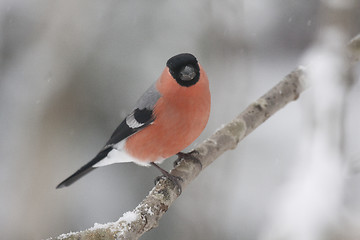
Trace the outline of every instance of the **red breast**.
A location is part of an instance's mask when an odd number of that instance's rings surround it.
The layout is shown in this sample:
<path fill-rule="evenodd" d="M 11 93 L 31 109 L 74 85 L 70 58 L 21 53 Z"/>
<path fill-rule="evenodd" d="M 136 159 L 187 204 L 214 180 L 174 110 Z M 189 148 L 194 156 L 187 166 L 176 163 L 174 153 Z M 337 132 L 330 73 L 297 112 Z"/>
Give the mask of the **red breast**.
<path fill-rule="evenodd" d="M 164 159 L 174 155 L 188 146 L 199 136 L 206 126 L 210 114 L 211 96 L 210 98 L 209 83 L 206 74 L 200 65 L 200 77 L 197 83 L 188 87 L 179 85 L 170 73 L 167 66 L 156 83 L 156 87 L 161 95 L 154 108 L 155 119 L 153 123 L 142 130 L 131 136 L 126 140 L 125 149 L 129 154 L 141 161 L 152 162 Z"/>

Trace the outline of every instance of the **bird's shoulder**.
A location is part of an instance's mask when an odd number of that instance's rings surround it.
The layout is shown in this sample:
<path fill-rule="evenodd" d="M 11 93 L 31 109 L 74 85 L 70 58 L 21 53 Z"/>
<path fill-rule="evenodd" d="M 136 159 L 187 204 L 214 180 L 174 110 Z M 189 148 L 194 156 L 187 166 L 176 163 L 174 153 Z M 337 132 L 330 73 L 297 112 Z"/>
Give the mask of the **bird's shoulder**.
<path fill-rule="evenodd" d="M 129 114 L 126 117 L 115 130 L 106 144 L 105 148 L 113 145 L 118 143 L 123 140 L 135 133 L 143 129 L 154 121 L 155 117 L 153 111 L 156 104 L 161 95 L 156 87 L 156 82 L 149 87 L 139 99 L 136 103 L 134 110 Z"/>

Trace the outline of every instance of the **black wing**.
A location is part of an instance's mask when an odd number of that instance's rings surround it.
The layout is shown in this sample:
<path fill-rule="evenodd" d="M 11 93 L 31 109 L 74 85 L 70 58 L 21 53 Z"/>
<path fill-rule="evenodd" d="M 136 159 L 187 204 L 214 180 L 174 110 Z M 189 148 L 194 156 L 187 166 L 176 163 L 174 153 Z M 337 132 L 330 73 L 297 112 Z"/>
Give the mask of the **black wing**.
<path fill-rule="evenodd" d="M 148 109 L 140 109 L 136 108 L 131 114 L 126 117 L 116 129 L 108 141 L 103 149 L 90 161 L 69 177 L 59 184 L 56 188 L 60 188 L 65 187 L 70 185 L 86 174 L 95 169 L 93 166 L 97 163 L 104 159 L 113 148 L 114 145 L 125 139 L 135 133 L 144 128 L 150 124 L 154 121 L 153 111 Z"/>
<path fill-rule="evenodd" d="M 141 109 L 137 108 L 129 115 L 126 118 L 116 129 L 107 142 L 105 146 L 113 145 L 118 143 L 128 137 L 142 129 L 147 126 L 153 122 L 155 118 L 153 115 L 153 111 L 145 108 L 146 109 Z"/>

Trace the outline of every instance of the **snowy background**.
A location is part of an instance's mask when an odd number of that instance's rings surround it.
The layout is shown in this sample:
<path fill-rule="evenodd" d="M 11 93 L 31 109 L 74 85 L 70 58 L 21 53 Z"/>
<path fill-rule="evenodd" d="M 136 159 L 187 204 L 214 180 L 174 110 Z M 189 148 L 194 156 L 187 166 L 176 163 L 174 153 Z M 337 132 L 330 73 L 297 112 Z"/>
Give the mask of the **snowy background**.
<path fill-rule="evenodd" d="M 103 145 L 125 115 L 131 110 L 137 99 L 161 73 L 168 58 L 183 51 L 193 53 L 207 72 L 211 84 L 212 100 L 212 112 L 207 128 L 195 144 L 206 138 L 224 123 L 229 121 L 306 59 L 305 52 L 315 39 L 315 34 L 321 24 L 320 4 L 337 1 L 295 0 L 275 0 L 263 1 L 241 0 L 209 1 L 205 0 L 165 1 L 96 0 L 56 1 L 34 0 L 0 0 L 0 239 L 43 239 L 71 231 L 79 231 L 100 223 L 115 221 L 125 212 L 133 209 L 153 187 L 153 179 L 160 174 L 156 169 L 141 167 L 131 163 L 114 165 L 98 169 L 68 188 L 56 190 L 55 186 L 92 158 Z M 302 233 L 302 240 L 323 239 L 360 239 L 360 191 L 359 160 L 360 85 L 357 81 L 347 95 L 344 148 L 346 160 L 351 168 L 342 175 L 330 174 L 324 179 L 316 178 L 323 165 L 300 161 L 301 152 L 305 152 L 302 135 L 308 130 L 306 115 L 307 101 L 314 93 L 310 90 L 304 93 L 297 102 L 291 103 L 248 136 L 236 149 L 223 155 L 209 167 L 188 187 L 160 221 L 159 227 L 145 234 L 141 239 L 208 239 L 281 239 L 295 239 L 282 228 L 295 228 Z M 360 31 L 360 18 L 352 18 L 352 37 Z M 292 200 L 297 193 L 307 199 L 298 202 Z M 172 159 L 161 165 L 168 170 L 172 165 Z M 355 11 L 360 17 L 360 4 L 355 0 Z M 321 193 L 311 191 L 313 183 L 321 189 Z M 313 211 L 314 206 L 321 207 L 330 201 L 320 211 Z M 319 238 L 314 232 L 327 233 Z M 334 101 L 332 94 L 323 94 Z M 312 169 L 308 175 L 302 173 Z"/>

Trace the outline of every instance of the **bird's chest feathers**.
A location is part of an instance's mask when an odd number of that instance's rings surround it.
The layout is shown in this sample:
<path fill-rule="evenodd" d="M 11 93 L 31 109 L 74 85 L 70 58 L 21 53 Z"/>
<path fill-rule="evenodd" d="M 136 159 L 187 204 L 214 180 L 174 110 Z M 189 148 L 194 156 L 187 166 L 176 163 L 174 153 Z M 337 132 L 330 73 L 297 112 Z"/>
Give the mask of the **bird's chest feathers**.
<path fill-rule="evenodd" d="M 173 131 L 177 129 L 184 131 L 191 131 L 195 129 L 204 124 L 205 118 L 207 118 L 206 109 L 205 103 L 199 98 L 192 96 L 172 96 L 172 99 L 160 99 L 158 104 L 155 108 L 155 122 L 162 123 L 161 126 L 163 126 L 165 131 Z"/>

